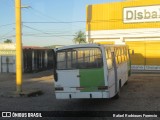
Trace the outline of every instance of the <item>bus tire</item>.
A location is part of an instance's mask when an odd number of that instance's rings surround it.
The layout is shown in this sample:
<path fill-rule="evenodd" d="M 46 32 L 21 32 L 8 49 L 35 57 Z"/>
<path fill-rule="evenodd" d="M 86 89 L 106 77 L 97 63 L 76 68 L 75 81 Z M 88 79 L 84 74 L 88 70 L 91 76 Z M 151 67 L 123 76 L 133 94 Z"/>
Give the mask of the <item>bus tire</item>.
<path fill-rule="evenodd" d="M 120 96 L 121 83 L 121 78 L 119 81 L 119 91 L 118 92 Z"/>
<path fill-rule="evenodd" d="M 120 95 L 119 96 L 119 92 L 112 98 L 115 99 L 119 99 Z"/>
<path fill-rule="evenodd" d="M 128 80 L 127 80 L 124 85 L 127 85 L 128 84 Z"/>

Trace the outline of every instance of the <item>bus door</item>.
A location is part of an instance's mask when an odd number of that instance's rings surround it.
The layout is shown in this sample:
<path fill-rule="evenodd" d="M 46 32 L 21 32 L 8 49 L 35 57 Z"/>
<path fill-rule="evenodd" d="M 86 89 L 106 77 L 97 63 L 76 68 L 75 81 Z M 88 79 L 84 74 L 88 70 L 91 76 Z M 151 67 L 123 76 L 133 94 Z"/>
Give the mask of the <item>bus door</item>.
<path fill-rule="evenodd" d="M 76 59 L 77 55 L 77 51 L 75 50 L 70 49 L 66 49 L 66 50 L 57 51 L 57 70 L 56 68 L 57 76 L 58 78 L 56 83 L 54 84 L 57 86 L 63 87 L 65 92 L 74 92 L 76 91 L 76 87 L 79 86 L 79 70 L 77 68 L 77 61 Z"/>
<path fill-rule="evenodd" d="M 106 54 L 107 52 L 106 56 L 107 62 L 108 72 L 108 76 L 109 86 L 114 86 L 115 88 L 115 93 L 111 93 L 113 94 L 117 93 L 117 83 L 118 85 L 117 80 L 118 82 L 117 77 L 117 68 L 116 64 L 115 55 L 113 48 L 110 48 L 106 49 Z"/>
<path fill-rule="evenodd" d="M 118 83 L 119 85 L 118 81 L 118 77 L 117 74 L 118 76 L 117 71 L 117 67 L 116 63 L 115 54 L 114 52 L 111 52 L 112 56 L 113 67 L 114 71 L 115 85 L 115 93 L 119 92 L 118 91 Z"/>
<path fill-rule="evenodd" d="M 79 55 L 78 59 L 79 63 L 80 67 L 79 65 L 79 69 L 80 77 L 79 75 L 80 81 L 81 92 L 94 92 L 98 90 L 100 90 L 100 86 L 105 86 L 104 77 L 104 76 L 103 59 L 101 50 L 98 48 L 85 48 L 87 49 L 83 49 L 79 50 L 79 54 L 77 55 Z"/>

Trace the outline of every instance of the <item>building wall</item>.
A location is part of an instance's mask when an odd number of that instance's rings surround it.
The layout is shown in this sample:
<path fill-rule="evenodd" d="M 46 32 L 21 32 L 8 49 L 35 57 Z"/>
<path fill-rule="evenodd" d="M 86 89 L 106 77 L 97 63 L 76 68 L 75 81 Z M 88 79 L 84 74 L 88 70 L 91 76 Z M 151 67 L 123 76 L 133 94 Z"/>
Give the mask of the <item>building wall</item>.
<path fill-rule="evenodd" d="M 15 60 L 16 58 L 15 59 L 16 50 L 15 52 L 16 45 L 13 43 L 1 43 L 0 46 L 0 73 L 15 73 Z"/>
<path fill-rule="evenodd" d="M 129 45 L 131 55 L 132 69 L 145 70 L 160 70 L 160 48 L 159 50 L 160 42 L 160 1 L 158 0 L 135 0 L 137 1 L 132 1 L 114 2 L 101 4 L 89 5 L 87 6 L 86 15 L 87 13 L 86 32 L 88 42 L 94 43 L 107 44 L 125 44 Z"/>
<path fill-rule="evenodd" d="M 160 23 L 154 22 L 139 22 L 138 24 L 136 23 L 125 23 L 124 20 L 124 12 L 125 8 L 139 7 L 152 6 L 160 6 L 160 1 L 158 0 L 134 0 L 136 1 L 132 1 L 114 2 L 106 3 L 102 4 L 88 5 L 87 8 L 87 13 L 86 11 L 87 16 L 86 21 L 87 19 L 86 27 L 87 31 L 104 30 L 110 30 L 125 29 L 142 28 L 159 28 Z"/>

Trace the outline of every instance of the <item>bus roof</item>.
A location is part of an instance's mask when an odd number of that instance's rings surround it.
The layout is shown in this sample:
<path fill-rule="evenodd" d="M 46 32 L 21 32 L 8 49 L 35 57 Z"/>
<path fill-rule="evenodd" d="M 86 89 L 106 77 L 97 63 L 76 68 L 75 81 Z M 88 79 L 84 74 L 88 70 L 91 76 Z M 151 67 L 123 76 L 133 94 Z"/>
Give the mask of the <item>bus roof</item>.
<path fill-rule="evenodd" d="M 67 49 L 74 48 L 78 48 L 87 47 L 85 48 L 90 47 L 98 47 L 102 46 L 107 47 L 108 46 L 109 47 L 114 46 L 118 47 L 123 46 L 128 46 L 126 45 L 120 45 L 106 44 L 102 44 L 104 45 L 100 44 L 93 43 L 91 44 L 84 44 L 72 45 L 60 47 L 55 49 L 56 51 L 59 50 Z"/>

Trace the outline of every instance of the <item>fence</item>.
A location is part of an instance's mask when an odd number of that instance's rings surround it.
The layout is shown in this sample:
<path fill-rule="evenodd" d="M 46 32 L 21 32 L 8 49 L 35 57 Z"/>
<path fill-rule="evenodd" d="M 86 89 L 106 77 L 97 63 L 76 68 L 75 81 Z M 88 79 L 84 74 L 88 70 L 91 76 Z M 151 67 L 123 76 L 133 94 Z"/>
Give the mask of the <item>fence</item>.
<path fill-rule="evenodd" d="M 23 47 L 23 53 L 22 58 L 23 66 L 23 72 L 33 72 L 45 70 L 54 68 L 53 67 L 53 53 L 52 49 L 49 49 L 41 47 Z M 6 47 L 8 47 L 8 44 L 4 45 L 4 43 L 0 50 L 0 73 L 15 73 L 16 71 L 16 63 L 15 48 L 10 50 L 11 49 Z M 14 45 L 13 43 L 12 47 Z"/>
<path fill-rule="evenodd" d="M 53 54 L 51 49 L 23 49 L 23 71 L 26 72 L 42 71 L 43 70 L 52 69 L 53 67 Z"/>

